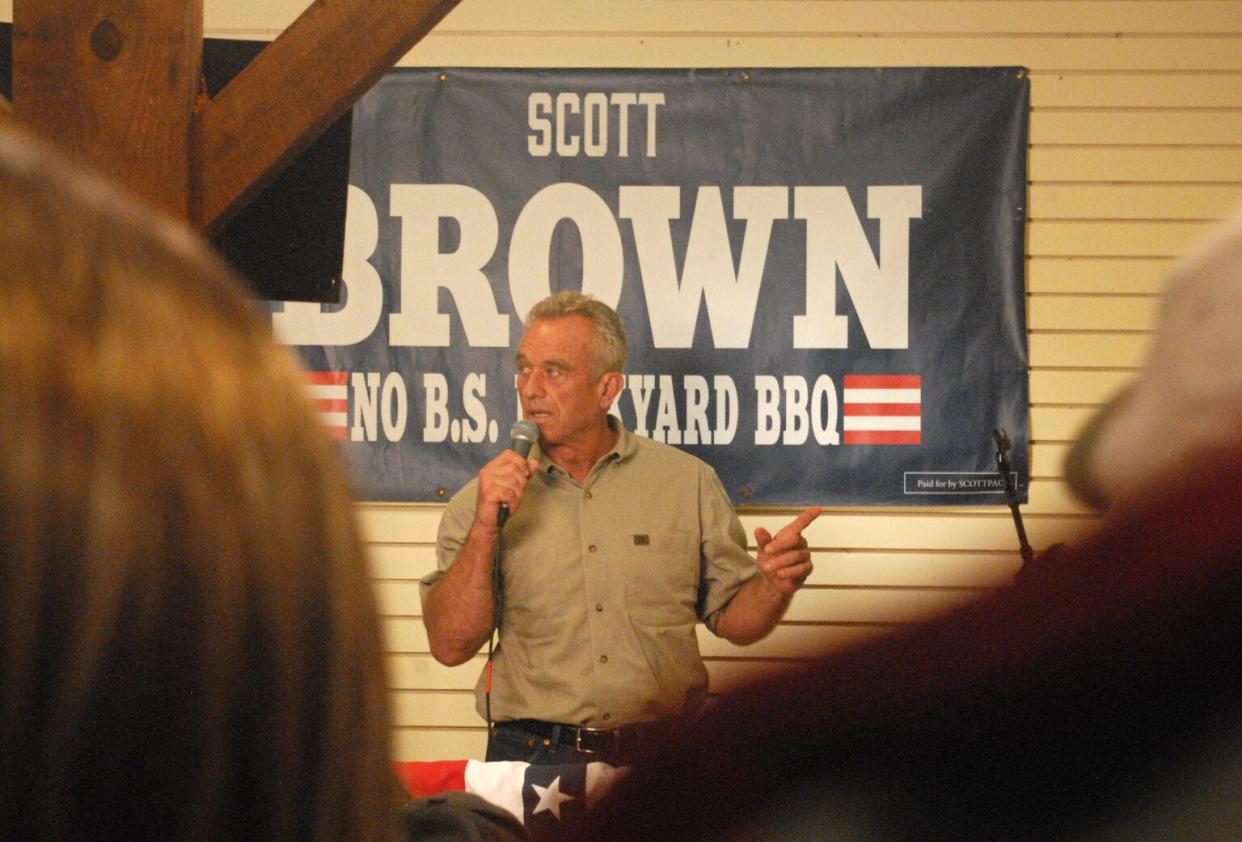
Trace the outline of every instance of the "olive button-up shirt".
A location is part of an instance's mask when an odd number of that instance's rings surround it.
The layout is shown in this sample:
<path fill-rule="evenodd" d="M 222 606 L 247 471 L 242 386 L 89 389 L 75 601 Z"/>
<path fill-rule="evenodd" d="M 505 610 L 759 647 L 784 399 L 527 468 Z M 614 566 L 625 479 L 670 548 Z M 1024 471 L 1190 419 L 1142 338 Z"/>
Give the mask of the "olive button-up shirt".
<path fill-rule="evenodd" d="M 706 697 L 708 680 L 698 647 L 695 625 L 700 620 L 714 631 L 716 617 L 757 569 L 747 550 L 744 531 L 715 472 L 700 459 L 619 428 L 619 439 L 581 485 L 536 450 L 541 466 L 503 532 L 501 632 L 494 658 L 491 709 L 495 721 L 529 718 L 607 729 L 694 711 Z M 473 519 L 477 484 L 473 480 L 452 498 L 442 518 L 437 546 L 438 571 L 423 580 L 424 590 L 453 562 Z M 484 715 L 482 675 L 476 689 L 480 715 Z"/>

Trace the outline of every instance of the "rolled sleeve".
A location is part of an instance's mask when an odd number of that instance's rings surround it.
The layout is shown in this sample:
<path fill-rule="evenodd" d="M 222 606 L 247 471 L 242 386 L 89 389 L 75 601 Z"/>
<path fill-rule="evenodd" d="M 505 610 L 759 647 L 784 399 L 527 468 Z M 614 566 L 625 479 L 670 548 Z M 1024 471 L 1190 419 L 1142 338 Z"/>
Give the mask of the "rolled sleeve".
<path fill-rule="evenodd" d="M 719 617 L 743 585 L 759 571 L 748 550 L 745 532 L 715 471 L 704 464 L 701 495 L 702 567 L 698 614 L 712 634 L 718 634 L 716 626 Z"/>

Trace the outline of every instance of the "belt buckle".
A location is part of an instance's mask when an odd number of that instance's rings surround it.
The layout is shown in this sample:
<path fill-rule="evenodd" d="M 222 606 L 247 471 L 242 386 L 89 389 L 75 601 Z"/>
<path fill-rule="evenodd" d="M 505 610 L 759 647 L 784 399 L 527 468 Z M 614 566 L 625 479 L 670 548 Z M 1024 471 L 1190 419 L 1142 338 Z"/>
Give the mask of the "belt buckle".
<path fill-rule="evenodd" d="M 584 733 L 592 737 L 608 733 L 605 729 L 596 729 L 581 727 L 575 730 L 575 750 L 582 753 L 599 754 L 602 752 L 597 748 L 592 748 L 584 747 L 582 741 Z"/>

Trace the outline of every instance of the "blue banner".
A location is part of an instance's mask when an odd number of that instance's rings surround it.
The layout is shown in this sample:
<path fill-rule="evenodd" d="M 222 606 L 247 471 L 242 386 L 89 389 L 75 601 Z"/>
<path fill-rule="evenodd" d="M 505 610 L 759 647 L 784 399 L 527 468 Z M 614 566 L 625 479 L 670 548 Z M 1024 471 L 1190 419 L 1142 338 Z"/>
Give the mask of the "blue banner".
<path fill-rule="evenodd" d="M 736 504 L 1004 504 L 990 432 L 1004 427 L 1013 443 L 1011 463 L 1023 501 L 1028 480 L 1028 366 L 1023 283 L 1029 81 L 1023 68 L 879 69 L 625 70 L 398 69 L 387 76 L 355 108 L 341 304 L 276 304 L 272 322 L 279 338 L 302 349 L 323 417 L 345 449 L 360 493 L 370 500 L 443 501 L 504 446 L 518 413 L 513 360 L 526 310 L 553 290 L 580 289 L 616 307 L 628 329 L 631 351 L 615 413 L 635 432 L 688 449 L 715 467 Z"/>

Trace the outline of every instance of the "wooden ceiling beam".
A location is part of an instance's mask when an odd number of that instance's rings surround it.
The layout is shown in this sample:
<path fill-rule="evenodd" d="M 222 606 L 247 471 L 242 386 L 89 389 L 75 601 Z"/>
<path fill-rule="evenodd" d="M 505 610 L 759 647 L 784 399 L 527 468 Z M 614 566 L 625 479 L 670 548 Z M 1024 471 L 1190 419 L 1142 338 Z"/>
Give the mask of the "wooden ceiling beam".
<path fill-rule="evenodd" d="M 301 16 L 210 101 L 200 95 L 204 0 L 13 0 L 13 115 L 65 148 L 80 155 L 148 199 L 212 235 L 342 115 L 461 0 L 313 0 Z"/>
<path fill-rule="evenodd" d="M 198 113 L 196 122 L 192 222 L 209 233 L 220 229 L 228 219 L 360 98 L 399 59 L 457 5 L 460 0 L 317 0 Z"/>

